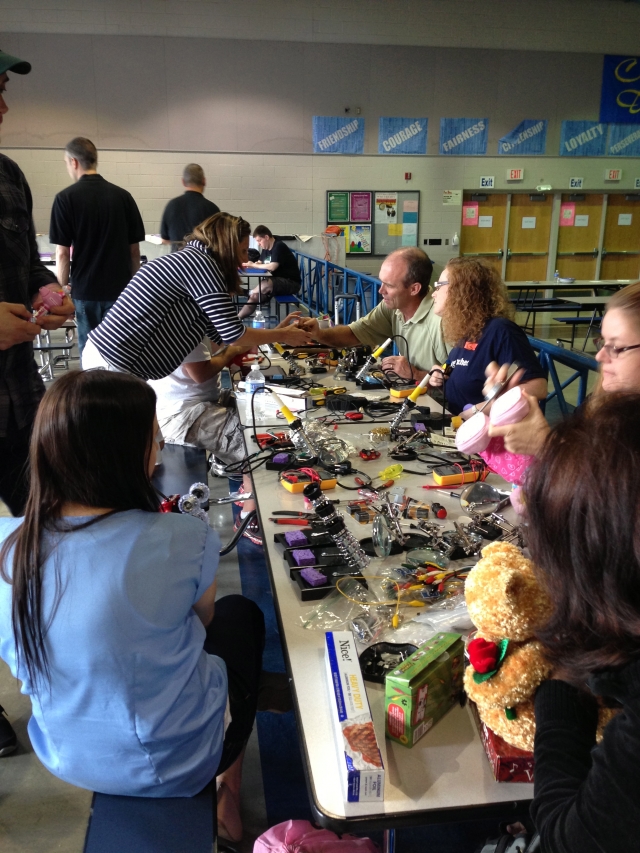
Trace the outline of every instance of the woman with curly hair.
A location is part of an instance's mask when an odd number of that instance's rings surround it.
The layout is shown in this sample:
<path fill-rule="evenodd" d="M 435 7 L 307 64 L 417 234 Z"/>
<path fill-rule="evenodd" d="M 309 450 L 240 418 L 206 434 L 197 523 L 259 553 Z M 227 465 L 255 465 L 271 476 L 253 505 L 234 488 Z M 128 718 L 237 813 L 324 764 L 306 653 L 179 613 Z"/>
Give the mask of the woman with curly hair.
<path fill-rule="evenodd" d="M 507 364 L 517 362 L 523 370 L 518 379 L 527 392 L 539 399 L 545 399 L 547 392 L 547 379 L 525 334 L 513 321 L 514 310 L 508 299 L 506 288 L 497 272 L 480 260 L 454 257 L 448 263 L 433 289 L 434 313 L 441 316 L 445 340 L 453 345 L 447 362 L 453 369 L 445 385 L 447 408 L 453 413 L 468 417 L 476 413 L 476 405 L 482 402 L 486 368 L 490 363 Z M 442 372 L 435 370 L 428 383 L 433 386 L 441 386 L 444 382 Z"/>

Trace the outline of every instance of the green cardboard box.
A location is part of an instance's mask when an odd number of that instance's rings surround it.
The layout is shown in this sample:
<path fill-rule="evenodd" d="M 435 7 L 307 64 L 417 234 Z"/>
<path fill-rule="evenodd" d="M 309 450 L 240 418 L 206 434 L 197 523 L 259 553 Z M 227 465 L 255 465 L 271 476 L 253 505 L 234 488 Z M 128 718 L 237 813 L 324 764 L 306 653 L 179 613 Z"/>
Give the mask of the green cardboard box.
<path fill-rule="evenodd" d="M 385 682 L 386 708 L 386 736 L 410 748 L 458 701 L 463 688 L 464 656 L 464 647 L 461 635 L 453 633 L 438 633 L 387 675 Z"/>

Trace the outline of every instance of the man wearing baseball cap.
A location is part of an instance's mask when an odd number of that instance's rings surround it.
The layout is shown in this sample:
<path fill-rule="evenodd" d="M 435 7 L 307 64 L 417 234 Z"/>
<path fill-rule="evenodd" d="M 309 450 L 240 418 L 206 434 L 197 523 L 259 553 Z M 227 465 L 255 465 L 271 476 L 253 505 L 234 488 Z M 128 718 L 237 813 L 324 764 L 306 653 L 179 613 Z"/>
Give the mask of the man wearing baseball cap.
<path fill-rule="evenodd" d="M 40 305 L 39 287 L 57 283 L 55 275 L 42 264 L 39 258 L 32 215 L 32 196 L 26 179 L 15 162 L 0 153 L 0 468 L 0 496 L 14 515 L 22 515 L 28 489 L 27 464 L 29 439 L 34 416 L 45 388 L 33 356 L 32 341 L 42 330 L 59 328 L 74 311 L 72 301 L 67 296 L 62 305 L 38 320 L 38 324 L 30 322 L 34 305 Z M 29 63 L 0 50 L 0 137 L 8 109 L 4 96 L 9 77 L 8 73 L 27 74 L 32 69 Z"/>

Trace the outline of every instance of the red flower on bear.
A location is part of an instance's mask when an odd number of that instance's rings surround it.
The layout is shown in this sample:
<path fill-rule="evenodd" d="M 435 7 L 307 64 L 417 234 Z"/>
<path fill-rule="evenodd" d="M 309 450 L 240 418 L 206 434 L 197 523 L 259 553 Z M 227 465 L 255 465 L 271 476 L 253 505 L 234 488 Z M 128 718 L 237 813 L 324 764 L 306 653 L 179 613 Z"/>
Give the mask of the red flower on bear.
<path fill-rule="evenodd" d="M 497 668 L 500 649 L 496 643 L 480 638 L 476 638 L 469 643 L 467 649 L 470 662 L 476 672 L 483 673 L 491 672 Z"/>

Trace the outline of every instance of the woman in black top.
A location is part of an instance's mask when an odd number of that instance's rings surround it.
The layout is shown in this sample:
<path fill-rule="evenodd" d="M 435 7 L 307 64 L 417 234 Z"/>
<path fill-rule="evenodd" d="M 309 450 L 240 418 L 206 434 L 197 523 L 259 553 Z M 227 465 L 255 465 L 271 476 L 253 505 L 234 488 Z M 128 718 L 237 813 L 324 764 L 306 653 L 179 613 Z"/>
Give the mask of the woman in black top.
<path fill-rule="evenodd" d="M 637 776 L 640 757 L 640 432 L 636 427 L 640 406 L 640 395 L 612 393 L 593 401 L 554 429 L 547 440 L 537 462 L 529 470 L 525 486 L 531 555 L 556 607 L 548 623 L 538 635 L 555 667 L 553 679 L 543 683 L 536 694 L 535 784 L 532 813 L 545 853 L 622 853 L 640 848 L 640 783 Z M 613 704 L 622 705 L 622 711 L 606 726 L 602 742 L 596 747 L 598 703 Z"/>

